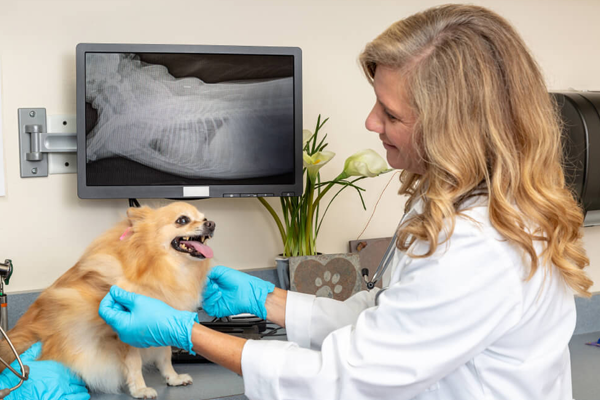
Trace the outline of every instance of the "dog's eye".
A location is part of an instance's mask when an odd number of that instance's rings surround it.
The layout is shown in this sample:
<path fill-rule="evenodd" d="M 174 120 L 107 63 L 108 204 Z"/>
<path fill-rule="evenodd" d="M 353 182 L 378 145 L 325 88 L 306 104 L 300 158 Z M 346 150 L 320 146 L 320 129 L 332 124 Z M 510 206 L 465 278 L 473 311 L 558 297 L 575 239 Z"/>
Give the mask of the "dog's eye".
<path fill-rule="evenodd" d="M 186 224 L 190 223 L 190 218 L 186 216 L 181 216 L 176 220 L 176 224 L 182 225 L 186 225 Z"/>

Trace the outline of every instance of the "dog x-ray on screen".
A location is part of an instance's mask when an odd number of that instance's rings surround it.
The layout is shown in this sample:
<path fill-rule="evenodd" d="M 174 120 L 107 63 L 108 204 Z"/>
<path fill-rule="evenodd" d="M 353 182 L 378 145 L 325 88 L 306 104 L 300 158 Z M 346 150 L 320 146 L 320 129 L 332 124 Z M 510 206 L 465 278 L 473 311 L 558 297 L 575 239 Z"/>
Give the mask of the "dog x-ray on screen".
<path fill-rule="evenodd" d="M 87 180 L 89 185 L 147 185 L 243 183 L 258 179 L 262 182 L 279 183 L 293 182 L 294 156 L 293 142 L 294 114 L 293 57 L 225 54 L 87 53 L 85 61 L 86 137 Z"/>

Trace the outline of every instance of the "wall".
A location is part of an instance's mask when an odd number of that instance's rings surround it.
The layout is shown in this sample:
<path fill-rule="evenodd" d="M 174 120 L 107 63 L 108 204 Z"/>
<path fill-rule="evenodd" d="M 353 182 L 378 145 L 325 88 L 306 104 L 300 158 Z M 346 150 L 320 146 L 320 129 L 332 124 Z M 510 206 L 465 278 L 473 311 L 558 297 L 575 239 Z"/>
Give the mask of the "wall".
<path fill-rule="evenodd" d="M 360 149 L 369 147 L 385 154 L 376 135 L 365 131 L 364 120 L 374 101 L 372 90 L 362 75 L 356 59 L 363 46 L 396 20 L 440 2 L 367 0 L 344 1 L 194 0 L 128 0 L 0 0 L 0 59 L 2 70 L 2 122 L 7 196 L 0 198 L 0 259 L 11 258 L 16 268 L 8 292 L 43 289 L 75 263 L 87 245 L 98 235 L 125 215 L 127 200 L 81 200 L 76 196 L 76 175 L 52 175 L 46 178 L 21 179 L 19 173 L 17 109 L 25 107 L 45 107 L 48 115 L 75 114 L 75 46 L 81 42 L 203 44 L 297 46 L 303 49 L 304 87 L 304 126 L 313 129 L 318 113 L 331 118 L 326 126 L 331 149 L 339 155 L 323 171 L 327 179 L 341 171 L 345 157 Z M 506 1 L 474 1 L 494 9 L 509 19 L 520 31 L 544 70 L 550 89 L 600 89 L 600 76 L 597 72 L 600 56 L 595 50 L 600 29 L 596 19 L 600 12 L 600 1 Z M 212 245 L 216 255 L 214 262 L 241 269 L 250 269 L 274 266 L 274 256 L 281 251 L 276 229 L 269 216 L 256 199 L 210 199 L 193 202 L 219 226 Z M 365 181 L 367 212 L 363 211 L 354 193 L 349 192 L 339 198 L 323 226 L 317 247 L 323 252 L 345 252 L 349 240 L 356 239 L 365 226 L 383 189 L 392 178 L 363 237 L 370 238 L 391 235 L 402 213 L 404 199 L 397 196 L 397 177 L 389 175 Z M 600 289 L 600 247 L 594 244 L 600 237 L 600 228 L 585 228 L 585 243 L 591 259 L 590 275 L 599 283 L 592 289 Z M 141 202 L 155 206 L 168 202 L 156 200 Z"/>

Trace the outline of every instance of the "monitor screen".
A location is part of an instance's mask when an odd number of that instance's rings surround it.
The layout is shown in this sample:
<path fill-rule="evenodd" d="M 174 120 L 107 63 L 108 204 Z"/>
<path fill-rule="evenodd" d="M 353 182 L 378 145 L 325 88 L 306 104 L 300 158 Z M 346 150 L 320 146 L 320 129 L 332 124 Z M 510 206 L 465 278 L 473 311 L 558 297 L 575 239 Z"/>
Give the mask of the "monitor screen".
<path fill-rule="evenodd" d="M 78 192 L 81 198 L 174 198 L 284 196 L 300 195 L 302 191 L 301 51 L 297 48 L 271 47 L 105 44 L 79 44 L 77 50 Z"/>

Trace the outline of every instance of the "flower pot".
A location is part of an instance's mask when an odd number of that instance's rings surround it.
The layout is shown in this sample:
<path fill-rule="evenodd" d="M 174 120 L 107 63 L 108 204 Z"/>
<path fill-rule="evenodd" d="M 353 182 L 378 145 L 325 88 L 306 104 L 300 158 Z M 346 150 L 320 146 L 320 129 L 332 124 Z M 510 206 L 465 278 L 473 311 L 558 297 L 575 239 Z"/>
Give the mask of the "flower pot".
<path fill-rule="evenodd" d="M 290 289 L 289 270 L 289 258 L 281 255 L 275 258 L 276 262 L 276 269 L 279 282 L 279 286 L 281 289 L 288 290 Z"/>
<path fill-rule="evenodd" d="M 341 301 L 345 300 L 361 290 L 363 280 L 360 271 L 360 262 L 359 255 L 355 253 L 329 254 L 319 254 L 318 255 L 308 256 L 291 257 L 287 260 L 288 264 L 288 271 L 290 290 L 308 294 L 313 294 L 319 297 L 327 297 L 332 299 Z"/>
<path fill-rule="evenodd" d="M 285 290 L 290 290 L 290 280 L 289 263 L 290 257 L 284 257 L 283 254 L 279 254 L 275 259 L 276 263 L 276 268 L 279 285 L 279 287 Z M 317 255 L 321 255 L 323 254 L 317 251 Z"/>

